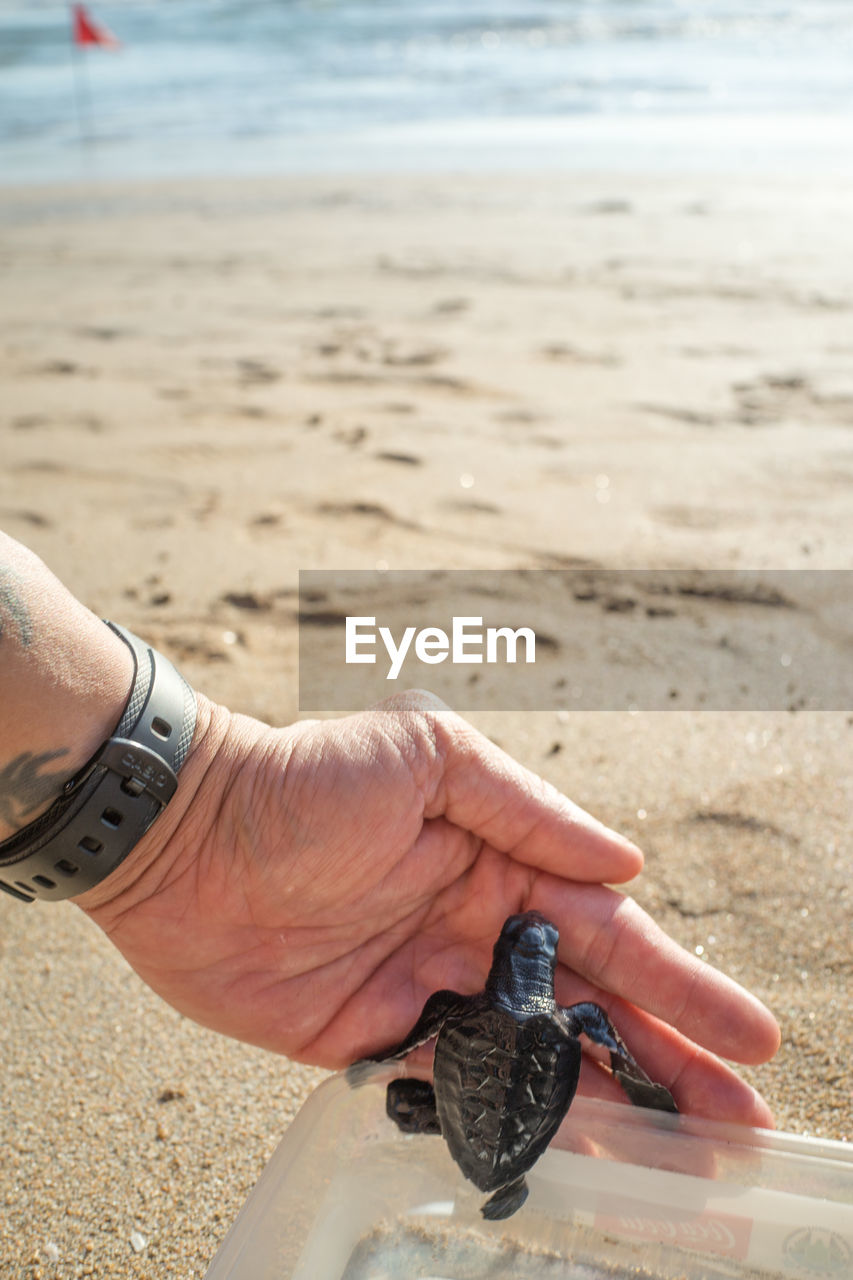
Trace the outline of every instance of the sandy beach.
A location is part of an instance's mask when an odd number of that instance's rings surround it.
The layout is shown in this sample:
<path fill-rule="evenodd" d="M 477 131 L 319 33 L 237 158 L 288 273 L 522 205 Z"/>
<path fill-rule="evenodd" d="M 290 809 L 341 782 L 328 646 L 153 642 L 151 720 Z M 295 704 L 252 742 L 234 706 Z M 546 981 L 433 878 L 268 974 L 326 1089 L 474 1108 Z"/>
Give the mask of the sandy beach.
<path fill-rule="evenodd" d="M 129 626 L 168 653 L 197 687 L 233 708 L 281 725 L 296 718 L 299 569 L 544 569 L 586 565 L 605 568 L 851 569 L 853 453 L 853 183 L 687 177 L 481 174 L 6 188 L 0 194 L 0 450 L 0 526 L 32 547 L 94 611 Z M 104 1276 L 200 1278 L 297 1108 L 323 1073 L 218 1037 L 178 1016 L 149 991 L 77 908 L 0 901 L 3 1080 L 0 1273 L 11 1280 Z M 500 744 L 645 850 L 646 870 L 630 891 L 683 945 L 754 990 L 780 1018 L 784 1044 L 774 1063 L 745 1073 L 770 1101 L 781 1129 L 848 1141 L 853 1133 L 850 916 L 853 708 L 822 712 L 479 712 L 471 718 Z"/>

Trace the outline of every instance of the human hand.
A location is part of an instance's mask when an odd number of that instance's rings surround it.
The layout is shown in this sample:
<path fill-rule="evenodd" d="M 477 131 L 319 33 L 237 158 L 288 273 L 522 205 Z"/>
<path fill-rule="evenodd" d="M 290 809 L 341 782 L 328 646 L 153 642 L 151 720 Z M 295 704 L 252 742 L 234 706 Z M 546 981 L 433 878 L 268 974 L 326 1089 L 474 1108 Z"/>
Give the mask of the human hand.
<path fill-rule="evenodd" d="M 352 717 L 277 730 L 202 702 L 199 731 L 175 800 L 120 869 L 79 900 L 150 986 L 183 1013 L 212 1028 L 302 1060 L 336 1068 L 403 1038 L 432 991 L 447 987 L 465 993 L 481 989 L 503 920 L 511 913 L 536 908 L 560 929 L 557 1000 L 565 1005 L 588 999 L 604 1005 L 648 1075 L 672 1089 L 681 1110 L 765 1126 L 773 1121 L 764 1101 L 714 1054 L 745 1063 L 763 1062 L 775 1052 L 780 1034 L 772 1016 L 753 996 L 678 946 L 630 899 L 605 885 L 628 881 L 640 871 L 643 855 L 629 842 L 605 828 L 428 695 L 403 695 Z M 609 1084 L 593 1063 L 582 1075 L 581 1091 L 608 1092 Z"/>

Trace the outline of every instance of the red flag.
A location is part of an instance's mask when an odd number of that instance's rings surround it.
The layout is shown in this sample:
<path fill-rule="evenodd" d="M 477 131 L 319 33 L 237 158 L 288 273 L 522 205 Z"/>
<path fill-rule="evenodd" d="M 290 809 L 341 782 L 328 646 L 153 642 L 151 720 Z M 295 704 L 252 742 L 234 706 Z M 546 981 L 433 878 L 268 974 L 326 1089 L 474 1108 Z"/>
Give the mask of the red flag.
<path fill-rule="evenodd" d="M 80 46 L 96 45 L 108 48 L 120 48 L 120 42 L 108 29 L 97 23 L 91 18 L 84 5 L 75 3 L 72 7 L 73 37 L 74 44 Z"/>

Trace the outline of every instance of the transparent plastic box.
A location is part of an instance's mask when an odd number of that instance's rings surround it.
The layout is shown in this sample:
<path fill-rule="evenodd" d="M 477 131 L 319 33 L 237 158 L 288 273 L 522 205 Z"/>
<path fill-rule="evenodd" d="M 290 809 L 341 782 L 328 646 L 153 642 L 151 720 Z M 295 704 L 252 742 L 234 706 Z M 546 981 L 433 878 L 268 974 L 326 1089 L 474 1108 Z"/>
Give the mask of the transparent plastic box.
<path fill-rule="evenodd" d="M 506 1222 L 488 1223 L 478 1212 L 486 1197 L 463 1178 L 439 1137 L 404 1136 L 385 1115 L 385 1084 L 398 1070 L 382 1068 L 353 1090 L 341 1075 L 326 1080 L 307 1101 L 280 1144 L 208 1270 L 205 1280 L 566 1280 L 746 1280 L 853 1279 L 853 1146 L 653 1112 L 577 1097 L 553 1144 L 527 1176 L 531 1194 L 523 1208 Z"/>

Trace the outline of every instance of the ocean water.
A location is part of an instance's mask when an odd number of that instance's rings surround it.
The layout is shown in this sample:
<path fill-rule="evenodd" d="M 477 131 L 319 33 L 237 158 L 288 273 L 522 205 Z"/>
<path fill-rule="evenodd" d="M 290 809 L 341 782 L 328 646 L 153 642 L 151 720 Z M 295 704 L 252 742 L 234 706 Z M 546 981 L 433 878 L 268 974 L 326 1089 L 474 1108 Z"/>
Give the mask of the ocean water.
<path fill-rule="evenodd" d="M 119 50 L 71 48 L 69 6 L 52 0 L 0 0 L 0 182 L 104 176 L 333 170 L 337 169 L 561 166 L 576 167 L 762 166 L 784 170 L 817 166 L 853 174 L 853 0 L 414 0 L 92 0 L 88 11 L 123 42 Z"/>

